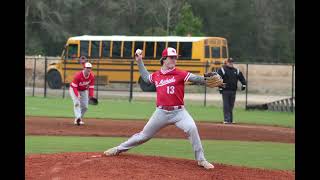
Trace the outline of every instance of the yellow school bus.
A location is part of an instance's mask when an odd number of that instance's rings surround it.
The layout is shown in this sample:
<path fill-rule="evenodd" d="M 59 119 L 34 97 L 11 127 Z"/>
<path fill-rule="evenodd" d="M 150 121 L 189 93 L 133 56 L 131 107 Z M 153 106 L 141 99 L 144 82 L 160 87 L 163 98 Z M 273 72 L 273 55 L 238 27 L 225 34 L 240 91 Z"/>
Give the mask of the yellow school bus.
<path fill-rule="evenodd" d="M 93 64 L 93 71 L 96 77 L 96 83 L 100 84 L 117 83 L 130 83 L 130 64 L 134 57 L 135 50 L 139 48 L 143 50 L 143 57 L 145 66 L 150 73 L 154 72 L 160 69 L 160 60 L 162 51 L 167 47 L 171 47 L 175 48 L 180 56 L 177 61 L 177 67 L 188 71 L 195 74 L 202 75 L 207 71 L 212 71 L 221 66 L 229 56 L 227 40 L 221 37 L 192 37 L 170 36 L 96 36 L 85 35 L 81 36 L 71 37 L 67 40 L 60 59 L 58 63 L 49 64 L 47 78 L 49 87 L 53 89 L 59 89 L 65 84 L 69 84 L 72 80 L 74 73 L 82 69 L 82 66 L 79 60 L 82 56 L 87 57 L 88 61 Z M 133 82 L 138 83 L 143 91 L 155 91 L 154 85 L 147 84 L 141 79 L 138 68 L 135 61 L 133 76 Z M 208 64 L 206 69 L 204 64 Z"/>

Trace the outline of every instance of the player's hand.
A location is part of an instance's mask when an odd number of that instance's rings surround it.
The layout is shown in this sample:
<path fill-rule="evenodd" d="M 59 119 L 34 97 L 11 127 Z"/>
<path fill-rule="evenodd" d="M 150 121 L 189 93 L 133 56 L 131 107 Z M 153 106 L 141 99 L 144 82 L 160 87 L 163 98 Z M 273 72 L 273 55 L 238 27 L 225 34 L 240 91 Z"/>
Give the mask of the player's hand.
<path fill-rule="evenodd" d="M 95 97 L 91 97 L 90 96 L 89 101 L 88 103 L 92 105 L 98 105 L 98 99 L 95 98 Z"/>
<path fill-rule="evenodd" d="M 226 83 L 224 83 L 220 86 L 218 87 L 222 88 L 226 88 Z"/>
<path fill-rule="evenodd" d="M 135 60 L 137 61 L 141 61 L 142 59 L 142 50 L 141 49 L 137 49 L 135 53 Z"/>
<path fill-rule="evenodd" d="M 246 89 L 246 85 L 242 85 L 241 90 L 242 91 Z"/>

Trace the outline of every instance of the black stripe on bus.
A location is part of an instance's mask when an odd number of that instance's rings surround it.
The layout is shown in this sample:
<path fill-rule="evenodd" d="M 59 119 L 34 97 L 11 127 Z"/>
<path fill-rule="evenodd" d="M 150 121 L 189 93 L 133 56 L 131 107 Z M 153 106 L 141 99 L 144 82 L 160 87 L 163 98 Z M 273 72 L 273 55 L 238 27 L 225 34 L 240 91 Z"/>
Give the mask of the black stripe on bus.
<path fill-rule="evenodd" d="M 90 64 L 97 65 L 130 65 L 130 62 L 125 62 L 121 63 L 92 63 Z M 161 62 L 157 63 L 148 63 L 144 62 L 145 65 L 154 65 L 161 66 L 160 63 Z M 78 63 L 64 63 L 67 65 L 81 65 Z M 191 64 L 192 66 L 192 62 L 188 63 L 182 63 L 186 65 L 187 65 Z M 180 65 L 180 63 L 177 63 L 177 65 Z M 205 63 L 202 64 L 205 65 Z M 199 66 L 198 64 L 197 66 Z M 201 64 L 200 66 L 202 66 Z"/>
<path fill-rule="evenodd" d="M 175 66 L 180 67 L 184 66 L 187 67 L 204 67 L 205 65 L 206 64 L 201 65 L 185 64 L 178 64 Z M 106 64 L 108 63 L 102 64 L 100 62 L 99 66 L 105 66 L 110 65 L 115 66 L 113 65 L 122 66 L 130 66 L 130 64 L 129 63 L 123 64 L 117 64 L 111 63 L 113 64 Z M 146 66 L 159 66 L 159 67 L 161 66 L 160 63 L 158 64 L 143 64 Z M 67 63 L 69 64 L 65 64 L 68 65 L 77 64 L 79 63 Z M 95 65 L 97 65 L 96 63 Z"/>
<path fill-rule="evenodd" d="M 105 61 L 116 60 L 114 61 L 121 60 L 132 60 L 135 58 L 131 57 L 129 58 L 121 57 L 108 57 L 108 60 L 102 59 L 104 60 L 100 59 L 100 61 Z M 200 59 L 190 59 L 184 58 L 180 58 L 177 60 L 192 61 L 200 61 Z M 159 61 L 160 61 L 160 58 L 149 58 L 147 59 L 144 60 Z M 88 58 L 89 62 L 91 60 L 98 61 L 98 59 L 92 58 Z M 70 59 L 65 59 L 67 60 L 65 61 L 69 61 Z M 73 60 L 75 59 L 71 59 L 72 60 Z"/>
<path fill-rule="evenodd" d="M 130 72 L 130 69 L 99 69 L 99 72 L 102 71 L 122 72 Z M 80 68 L 64 68 L 64 70 L 83 70 Z M 187 72 L 194 73 L 200 73 L 200 71 L 189 71 Z M 155 72 L 158 70 L 149 70 L 149 72 Z M 139 70 L 132 70 L 135 72 L 139 72 Z M 97 70 L 93 70 L 93 72 L 97 72 Z"/>
<path fill-rule="evenodd" d="M 88 61 L 92 64 L 97 64 L 99 63 L 100 65 L 109 64 L 121 65 L 123 63 L 129 63 L 129 65 L 131 61 L 128 61 L 126 60 L 121 63 L 118 62 L 120 61 L 111 61 L 110 63 L 110 60 L 103 60 L 99 61 Z M 191 60 L 183 60 L 181 61 L 186 61 L 186 63 L 188 63 L 197 62 L 201 60 L 199 59 L 193 59 Z M 65 62 L 65 64 L 79 64 L 79 62 Z M 158 62 L 160 65 L 160 60 L 157 60 L 153 62 L 156 63 Z M 152 60 L 144 60 L 144 62 L 147 61 L 154 61 Z M 64 62 L 60 63 L 63 64 L 64 64 Z M 117 63 L 112 63 L 115 62 Z"/>
<path fill-rule="evenodd" d="M 102 68 L 98 70 L 101 71 L 109 71 L 122 72 L 120 71 L 130 72 L 130 69 L 108 69 Z M 64 68 L 64 70 L 73 70 L 77 71 L 80 70 L 84 70 L 81 68 Z M 149 70 L 149 72 L 154 72 L 158 70 L 156 70 Z M 132 70 L 135 72 L 139 72 L 139 70 Z M 97 72 L 97 70 L 92 70 L 93 72 Z"/>
<path fill-rule="evenodd" d="M 111 83 L 130 83 L 130 81 L 108 81 Z M 137 83 L 137 81 L 133 81 L 133 83 Z"/>

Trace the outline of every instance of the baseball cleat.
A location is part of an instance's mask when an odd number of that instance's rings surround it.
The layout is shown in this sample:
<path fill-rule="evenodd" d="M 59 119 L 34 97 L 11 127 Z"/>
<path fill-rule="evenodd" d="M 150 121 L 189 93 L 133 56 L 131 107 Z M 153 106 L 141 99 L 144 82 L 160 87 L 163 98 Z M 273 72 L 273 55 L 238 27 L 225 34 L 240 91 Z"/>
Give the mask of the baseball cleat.
<path fill-rule="evenodd" d="M 205 160 L 201 160 L 203 161 L 198 161 L 198 165 L 204 167 L 206 169 L 213 169 L 214 167 L 212 164 Z"/>
<path fill-rule="evenodd" d="M 77 118 L 76 120 L 75 118 L 74 124 L 79 126 L 80 125 L 82 120 L 80 119 L 82 118 Z"/>
<path fill-rule="evenodd" d="M 83 122 L 85 121 L 80 120 L 79 124 L 82 125 L 86 124 Z"/>
<path fill-rule="evenodd" d="M 117 147 L 114 147 L 109 149 L 105 151 L 104 150 L 104 155 L 107 156 L 115 156 L 119 154 L 119 150 L 118 152 Z"/>

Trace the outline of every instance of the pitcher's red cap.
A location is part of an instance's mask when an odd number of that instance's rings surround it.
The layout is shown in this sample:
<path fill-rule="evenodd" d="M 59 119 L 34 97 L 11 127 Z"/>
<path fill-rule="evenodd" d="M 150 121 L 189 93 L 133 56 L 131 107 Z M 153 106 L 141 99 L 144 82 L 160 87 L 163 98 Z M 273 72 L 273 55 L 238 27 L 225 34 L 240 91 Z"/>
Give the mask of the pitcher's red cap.
<path fill-rule="evenodd" d="M 174 56 L 178 57 L 179 56 L 176 51 L 177 50 L 171 47 L 167 47 L 169 48 L 164 49 L 162 53 L 162 57 Z"/>
<path fill-rule="evenodd" d="M 88 62 L 84 63 L 84 68 L 92 68 L 92 64 Z"/>

